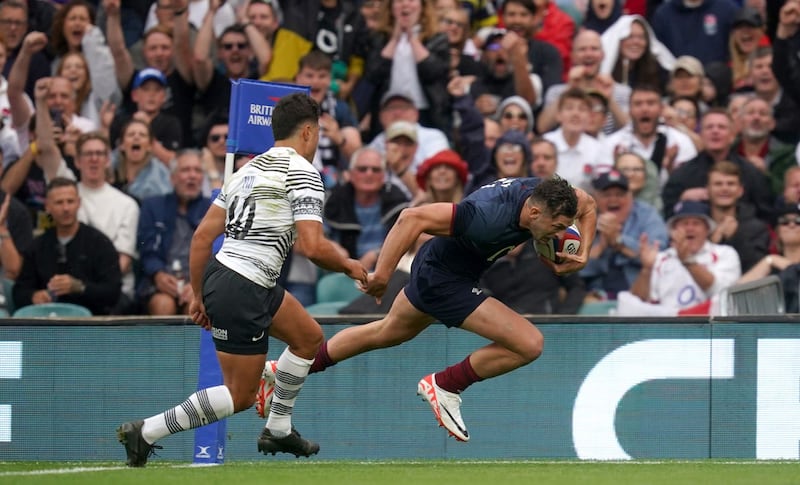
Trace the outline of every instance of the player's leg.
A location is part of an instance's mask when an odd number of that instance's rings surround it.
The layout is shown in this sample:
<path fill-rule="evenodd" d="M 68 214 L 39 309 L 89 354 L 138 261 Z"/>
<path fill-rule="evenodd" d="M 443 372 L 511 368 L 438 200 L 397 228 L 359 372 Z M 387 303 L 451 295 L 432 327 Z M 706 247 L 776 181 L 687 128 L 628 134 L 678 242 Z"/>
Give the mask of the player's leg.
<path fill-rule="evenodd" d="M 418 384 L 418 393 L 430 404 L 439 423 L 449 431 L 450 435 L 461 441 L 468 441 L 470 437 L 460 411 L 461 401 L 460 393 L 472 384 L 481 380 L 508 372 L 533 360 L 541 353 L 543 340 L 540 332 L 529 322 L 498 301 L 492 298 L 485 298 L 466 315 L 460 327 L 495 341 L 471 354 L 461 361 L 439 372 L 424 377 Z M 457 326 L 451 322 L 457 321 L 457 308 L 453 308 L 443 320 L 451 326 Z M 468 301 L 467 297 L 462 299 L 455 298 L 456 301 Z M 461 295 L 467 289 L 462 288 Z"/>
<path fill-rule="evenodd" d="M 309 373 L 320 372 L 340 361 L 370 350 L 398 345 L 416 336 L 435 320 L 432 317 L 418 310 L 411 304 L 402 290 L 394 301 L 390 310 L 384 318 L 367 324 L 349 327 L 339 332 L 329 340 L 322 343 L 311 367 Z M 271 401 L 276 378 L 276 361 L 267 361 L 264 369 L 257 395 L 256 410 L 259 416 L 265 417 Z M 271 335 L 283 340 L 273 325 Z"/>
<path fill-rule="evenodd" d="M 490 378 L 501 375 L 528 364 L 538 358 L 542 353 L 544 342 L 543 336 L 535 325 L 494 298 L 489 298 L 467 317 L 460 327 L 495 342 L 473 352 L 469 357 L 469 363 L 476 374 L 482 379 Z"/>
<path fill-rule="evenodd" d="M 293 427 L 291 419 L 294 404 L 303 385 L 311 365 L 323 339 L 323 334 L 319 325 L 293 296 L 287 292 L 277 312 L 273 318 L 269 334 L 287 343 L 287 347 L 277 361 L 271 363 L 274 389 L 270 393 L 272 398 L 267 423 L 258 442 L 258 449 L 264 453 L 286 452 L 306 456 L 317 453 L 320 446 L 308 440 L 303 439 Z M 255 400 L 256 388 L 251 395 Z M 264 364 L 258 368 L 260 374 Z"/>

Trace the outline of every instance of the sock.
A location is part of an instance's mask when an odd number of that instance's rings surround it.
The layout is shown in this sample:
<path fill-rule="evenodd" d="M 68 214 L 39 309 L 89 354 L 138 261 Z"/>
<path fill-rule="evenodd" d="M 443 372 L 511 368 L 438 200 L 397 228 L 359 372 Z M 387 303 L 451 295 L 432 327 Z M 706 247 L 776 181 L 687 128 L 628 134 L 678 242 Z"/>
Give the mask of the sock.
<path fill-rule="evenodd" d="M 453 365 L 442 371 L 436 373 L 434 376 L 436 383 L 441 389 L 455 393 L 460 393 L 472 384 L 484 380 L 476 374 L 469 360 L 469 355 L 461 362 Z"/>
<path fill-rule="evenodd" d="M 307 360 L 294 355 L 287 348 L 277 361 L 276 378 L 273 398 L 266 426 L 274 437 L 282 437 L 291 434 L 291 415 L 295 401 L 314 360 Z"/>
<path fill-rule="evenodd" d="M 163 437 L 189 429 L 194 429 L 233 415 L 234 406 L 232 396 L 226 386 L 222 385 L 201 390 L 191 395 L 188 399 L 178 406 L 155 416 L 145 419 L 142 429 L 142 436 L 150 445 Z"/>
<path fill-rule="evenodd" d="M 333 362 L 327 350 L 327 345 L 328 341 L 326 339 L 320 347 L 320 348 L 309 371 L 309 374 L 320 372 L 336 364 L 336 362 Z"/>

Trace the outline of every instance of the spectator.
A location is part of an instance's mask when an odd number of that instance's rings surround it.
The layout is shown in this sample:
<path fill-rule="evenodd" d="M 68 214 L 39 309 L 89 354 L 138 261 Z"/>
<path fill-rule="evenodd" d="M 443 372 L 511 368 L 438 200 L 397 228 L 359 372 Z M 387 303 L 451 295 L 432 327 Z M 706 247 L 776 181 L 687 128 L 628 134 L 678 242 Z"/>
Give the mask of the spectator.
<path fill-rule="evenodd" d="M 529 170 L 532 176 L 543 178 L 551 176 L 557 172 L 558 156 L 556 145 L 552 141 L 539 137 L 535 137 L 531 143 L 531 153 L 532 159 Z"/>
<path fill-rule="evenodd" d="M 321 105 L 322 115 L 320 119 L 320 134 L 318 148 L 313 163 L 323 171 L 323 181 L 328 189 L 340 182 L 340 174 L 347 170 L 347 161 L 357 149 L 361 147 L 362 143 L 356 120 L 346 102 L 336 97 L 330 89 L 332 78 L 332 62 L 329 56 L 320 51 L 312 51 L 300 60 L 300 69 L 295 80 L 297 84 L 309 86 L 311 89 L 310 96 Z"/>
<path fill-rule="evenodd" d="M 0 190 L 0 197 L 2 201 L 0 205 L 0 266 L 4 278 L 15 280 L 19 275 L 23 261 L 22 257 L 32 244 L 33 232 L 30 215 L 24 204 L 9 194 Z M 6 298 L 11 299 L 13 295 L 5 295 Z"/>
<path fill-rule="evenodd" d="M 708 188 L 710 215 L 716 226 L 709 236 L 711 243 L 724 244 L 734 247 L 739 256 L 742 272 L 747 271 L 768 253 L 770 244 L 770 234 L 768 225 L 755 217 L 755 211 L 753 207 L 740 201 L 744 191 L 741 179 L 741 172 L 738 166 L 728 161 L 721 161 L 714 164 L 708 174 Z"/>
<path fill-rule="evenodd" d="M 75 181 L 58 177 L 47 184 L 46 209 L 53 219 L 54 226 L 35 238 L 29 251 L 24 254 L 22 269 L 13 288 L 13 298 L 17 308 L 33 304 L 49 303 L 55 301 L 83 305 L 96 315 L 108 314 L 118 301 L 120 294 L 121 280 L 117 253 L 112 243 L 102 232 L 79 222 L 77 215 L 80 204 L 78 189 Z"/>
<path fill-rule="evenodd" d="M 557 15 L 554 4 L 551 9 L 540 0 L 506 0 L 503 4 L 503 21 L 506 28 L 520 37 L 528 40 L 527 57 L 529 66 L 523 71 L 538 75 L 541 80 L 542 87 L 532 105 L 541 105 L 542 96 L 550 87 L 560 82 L 562 78 L 564 67 L 564 62 L 558 48 L 565 47 L 564 43 L 557 45 L 548 41 L 540 36 L 551 37 L 558 36 L 565 42 L 571 42 L 571 33 L 554 31 L 558 24 L 564 22 L 564 18 Z M 542 29 L 542 18 L 546 26 L 544 34 L 538 29 Z M 521 90 L 517 94 L 527 98 Z M 569 25 L 560 27 L 568 29 Z M 564 39 L 565 33 L 569 38 Z"/>
<path fill-rule="evenodd" d="M 227 149 L 226 143 L 229 133 L 228 116 L 215 113 L 208 120 L 202 138 L 205 142 L 201 150 L 201 156 L 205 178 L 203 191 L 203 195 L 210 198 L 212 189 L 218 189 L 222 187 Z"/>
<path fill-rule="evenodd" d="M 96 28 L 94 25 L 96 17 L 94 7 L 85 0 L 69 0 L 55 12 L 50 33 L 50 45 L 55 56 L 51 66 L 51 72 L 55 75 L 58 64 L 65 54 L 72 52 L 81 52 L 84 39 Z M 89 41 L 104 46 L 105 40 L 101 32 L 98 28 L 93 34 L 95 38 Z M 107 55 L 105 59 L 97 59 L 101 62 L 107 61 L 114 62 Z"/>
<path fill-rule="evenodd" d="M 681 56 L 676 61 L 671 73 L 668 90 L 669 96 L 668 100 L 680 98 L 688 98 L 694 100 L 699 106 L 701 114 L 708 110 L 707 104 L 703 100 L 703 84 L 705 77 L 705 70 L 699 60 L 690 56 Z"/>
<path fill-rule="evenodd" d="M 350 258 L 358 259 L 364 267 L 370 270 L 374 269 L 383 241 L 399 215 L 400 211 L 408 206 L 409 198 L 398 188 L 385 182 L 385 172 L 386 162 L 378 151 L 370 148 L 365 148 L 356 151 L 351 159 L 350 170 L 350 181 L 333 189 L 324 206 L 324 215 L 326 223 L 331 229 L 330 239 L 340 244 L 347 252 Z"/>
<path fill-rule="evenodd" d="M 141 259 L 142 277 L 137 289 L 137 297 L 144 310 L 151 315 L 164 315 L 187 314 L 189 305 L 193 297 L 192 287 L 188 284 L 189 248 L 194 232 L 210 205 L 210 199 L 203 197 L 201 192 L 203 176 L 200 154 L 195 150 L 182 150 L 171 164 L 171 179 L 174 192 L 143 199 L 137 234 L 138 245 Z"/>
<path fill-rule="evenodd" d="M 50 19 L 38 25 L 31 25 L 31 22 L 37 23 L 33 17 L 29 15 L 28 2 L 24 0 L 6 0 L 0 3 L 0 34 L 7 47 L 7 57 L 4 63 L 2 71 L 3 76 L 8 78 L 12 67 L 16 61 L 23 44 L 23 40 L 30 30 L 43 32 L 51 26 L 54 9 L 50 2 L 35 2 L 37 10 L 46 12 L 44 17 Z M 33 96 L 35 83 L 39 78 L 51 76 L 50 62 L 44 52 L 35 51 L 27 62 L 23 74 L 26 81 L 21 88 L 31 99 Z"/>
<path fill-rule="evenodd" d="M 111 147 L 106 137 L 98 132 L 81 135 L 77 142 L 76 166 L 80 174 L 78 189 L 81 202 L 78 212 L 78 221 L 100 231 L 109 238 L 116 249 L 122 282 L 120 299 L 113 313 L 130 314 L 137 313 L 134 305 L 134 262 L 137 258 L 136 243 L 136 232 L 139 219 L 139 206 L 133 198 L 113 187 L 107 181 L 107 174 L 110 168 L 110 157 Z"/>
<path fill-rule="evenodd" d="M 122 128 L 120 142 L 112 158 L 112 185 L 135 198 L 140 202 L 146 198 L 158 195 L 165 195 L 173 191 L 173 187 L 170 182 L 169 169 L 152 154 L 153 135 L 149 124 L 140 120 L 132 119 Z"/>
<path fill-rule="evenodd" d="M 606 137 L 603 144 L 601 160 L 604 165 L 613 165 L 614 157 L 623 152 L 632 151 L 653 162 L 656 166 L 662 179 L 665 180 L 674 169 L 697 155 L 697 151 L 691 139 L 679 130 L 660 123 L 663 107 L 660 94 L 656 87 L 641 85 L 634 89 L 630 98 L 630 115 L 631 123 L 618 131 Z"/>
<path fill-rule="evenodd" d="M 784 175 L 784 181 L 782 195 L 778 198 L 777 205 L 778 209 L 782 209 L 787 205 L 796 205 L 800 204 L 800 166 L 792 166 L 787 169 Z"/>
<path fill-rule="evenodd" d="M 582 24 L 582 28 L 594 31 L 601 35 L 618 20 L 623 13 L 623 3 L 627 3 L 620 0 L 589 0 L 584 19 Z"/>
<path fill-rule="evenodd" d="M 738 165 L 741 171 L 741 177 L 744 187 L 743 199 L 755 207 L 758 217 L 768 221 L 773 220 L 772 215 L 773 198 L 767 177 L 748 161 L 730 150 L 733 141 L 732 130 L 732 121 L 727 113 L 720 109 L 711 109 L 702 117 L 700 134 L 704 145 L 704 150 L 691 160 L 681 165 L 671 173 L 662 191 L 662 198 L 666 217 L 672 216 L 672 209 L 679 200 L 708 201 L 707 183 L 709 170 L 717 161 L 728 160 Z"/>
<path fill-rule="evenodd" d="M 772 60 L 773 56 L 771 47 L 759 47 L 751 57 L 751 66 L 753 82 L 753 86 L 756 96 L 763 99 L 772 106 L 775 125 L 773 135 L 782 142 L 795 145 L 800 141 L 800 130 L 796 127 L 800 126 L 800 104 L 790 95 L 784 95 L 784 89 L 779 83 L 772 69 Z M 787 93 L 792 89 L 788 88 Z"/>
<path fill-rule="evenodd" d="M 518 95 L 532 106 L 540 104 L 542 99 L 542 81 L 538 74 L 528 72 L 528 67 L 527 46 L 524 38 L 512 32 L 508 34 L 501 30 L 497 30 L 487 37 L 487 44 L 481 57 L 481 63 L 483 68 L 469 88 L 470 95 L 474 100 L 479 111 L 484 115 L 494 114 L 500 99 Z"/>
<path fill-rule="evenodd" d="M 411 202 L 412 206 L 421 205 L 429 203 L 444 202 L 458 203 L 462 200 L 469 173 L 467 164 L 454 150 L 445 150 L 438 153 L 424 162 L 417 172 L 417 183 L 421 190 L 417 197 Z"/>
<path fill-rule="evenodd" d="M 517 130 L 529 137 L 533 135 L 534 117 L 530 105 L 521 96 L 511 96 L 502 100 L 497 109 L 495 117 L 498 122 L 503 133 L 510 130 Z"/>
<path fill-rule="evenodd" d="M 214 39 L 212 26 L 214 7 L 208 11 L 198 34 L 194 48 L 193 76 L 207 114 L 227 110 L 230 104 L 231 80 L 242 79 L 257 79 L 266 72 L 269 61 L 267 42 L 253 24 L 236 24 L 226 28 L 217 39 L 217 57 L 221 64 L 222 70 L 215 69 L 210 50 Z"/>
<path fill-rule="evenodd" d="M 409 185 L 396 179 L 397 170 L 403 167 L 393 167 L 393 161 L 387 152 L 388 148 L 386 140 L 388 128 L 397 121 L 403 121 L 412 124 L 416 135 L 417 147 L 413 152 L 413 156 L 409 167 L 410 175 L 415 175 L 417 167 L 426 159 L 442 150 L 449 148 L 449 144 L 446 135 L 440 130 L 419 125 L 420 112 L 411 94 L 405 90 L 389 91 L 381 98 L 379 120 L 384 130 L 369 143 L 370 147 L 375 149 L 387 157 L 389 167 L 393 172 L 389 178 L 390 182 L 403 186 Z"/>
<path fill-rule="evenodd" d="M 186 4 L 184 0 L 173 0 L 172 7 L 174 16 L 171 29 L 161 25 L 146 30 L 143 37 L 142 51 L 146 67 L 153 68 L 164 74 L 168 81 L 167 98 L 162 108 L 164 112 L 175 116 L 183 130 L 181 138 L 187 144 L 192 138 L 192 114 L 196 92 L 192 69 L 192 55 Z M 122 111 L 132 115 L 138 110 L 131 96 L 136 70 L 129 52 L 126 47 L 121 23 L 120 0 L 104 0 L 103 5 L 107 16 L 106 29 L 108 44 L 114 59 L 117 82 L 123 93 L 123 102 Z"/>
<path fill-rule="evenodd" d="M 469 11 L 463 8 L 454 8 L 448 10 L 439 17 L 439 30 L 447 35 L 450 48 L 450 78 L 457 76 L 467 76 L 471 81 L 481 74 L 481 64 L 476 60 L 479 56 L 479 52 L 471 39 Z"/>
<path fill-rule="evenodd" d="M 163 111 L 167 96 L 168 82 L 167 78 L 162 72 L 152 68 L 146 68 L 137 72 L 132 85 L 131 97 L 136 105 L 136 110 L 131 116 L 124 113 L 116 115 L 111 123 L 109 130 L 110 139 L 115 146 L 119 143 L 121 128 L 134 118 L 149 125 L 154 138 L 151 149 L 154 157 L 166 165 L 174 157 L 175 151 L 184 145 L 182 138 L 183 130 L 178 119 L 173 115 Z"/>
<path fill-rule="evenodd" d="M 660 213 L 663 209 L 660 191 L 660 183 L 658 169 L 653 162 L 632 151 L 625 151 L 616 156 L 614 164 L 614 168 L 623 175 L 628 181 L 629 190 L 633 195 L 635 199 L 648 204 L 657 209 Z"/>
<path fill-rule="evenodd" d="M 700 105 L 696 99 L 688 97 L 677 97 L 670 100 L 668 105 L 662 105 L 662 112 L 663 124 L 676 129 L 690 138 L 696 150 L 699 151 L 703 149 L 702 141 L 698 133 Z"/>
<path fill-rule="evenodd" d="M 598 91 L 594 90 L 585 91 L 588 96 L 590 103 L 590 110 L 587 123 L 584 129 L 586 134 L 596 139 L 600 142 L 604 142 L 606 135 L 603 130 L 605 125 L 609 110 L 609 106 L 607 97 Z"/>
<path fill-rule="evenodd" d="M 33 107 L 24 100 L 23 86 L 27 83 L 25 77 L 28 70 L 28 64 L 32 58 L 34 53 L 41 51 L 47 44 L 47 37 L 42 32 L 32 32 L 26 36 L 16 61 L 9 75 L 8 84 L 8 97 L 14 126 L 17 130 L 21 148 L 29 143 L 27 126 L 34 113 Z M 46 106 L 52 113 L 56 125 L 64 132 L 83 133 L 96 130 L 97 126 L 93 121 L 78 114 L 77 95 L 68 79 L 61 77 L 53 77 L 49 84 Z"/>
<path fill-rule="evenodd" d="M 712 72 L 715 68 L 720 69 L 725 76 L 725 80 L 717 85 L 718 89 L 729 84 L 729 91 L 735 91 L 752 87 L 752 77 L 750 61 L 750 57 L 760 45 L 764 45 L 764 40 L 768 43 L 764 31 L 764 22 L 757 9 L 750 7 L 744 7 L 736 11 L 728 44 L 729 50 L 729 63 L 710 66 L 708 71 Z"/>
<path fill-rule="evenodd" d="M 556 1 L 548 0 L 534 0 L 537 11 L 540 12 L 540 19 L 536 19 L 539 26 L 536 30 L 534 38 L 548 43 L 556 48 L 563 63 L 562 76 L 566 78 L 570 65 L 570 55 L 572 48 L 572 41 L 575 35 L 575 22 L 571 16 L 563 11 L 560 6 Z"/>
<path fill-rule="evenodd" d="M 576 187 L 589 189 L 589 182 L 594 175 L 611 168 L 612 163 L 608 163 L 604 166 L 599 165 L 599 157 L 601 150 L 601 144 L 595 139 L 585 133 L 585 128 L 589 120 L 589 115 L 591 104 L 589 97 L 582 89 L 572 88 L 563 92 L 558 101 L 557 117 L 560 127 L 553 131 L 543 134 L 544 138 L 554 143 L 558 150 L 559 170 L 559 175 Z"/>
<path fill-rule="evenodd" d="M 33 140 L 18 159 L 10 164 L 3 172 L 0 184 L 2 190 L 22 202 L 27 209 L 33 225 L 34 234 L 40 234 L 51 225 L 50 219 L 44 208 L 46 185 L 44 172 L 40 165 L 41 161 L 38 156 L 38 146 L 35 139 L 35 134 L 30 134 Z M 53 145 L 54 150 L 58 149 Z"/>
<path fill-rule="evenodd" d="M 609 101 L 609 112 L 604 130 L 607 135 L 611 133 L 628 122 L 628 104 L 631 91 L 630 87 L 615 82 L 609 75 L 600 73 L 600 68 L 604 55 L 599 34 L 590 30 L 583 30 L 577 34 L 573 42 L 572 64 L 566 83 L 554 85 L 546 91 L 544 106 L 537 120 L 537 128 L 539 133 L 544 133 L 555 128 L 557 124 L 556 113 L 559 105 L 557 101 L 563 92 L 570 88 L 579 88 L 586 91 L 593 90 L 601 92 Z"/>
<path fill-rule="evenodd" d="M 7 93 L 8 84 L 6 79 L 0 74 L 0 150 L 2 157 L 2 166 L 6 166 L 12 163 L 19 158 L 23 151 L 20 146 L 18 132 L 15 128 L 12 108 Z M 4 63 L 8 50 L 7 45 L 0 35 L 0 63 Z M 24 93 L 16 99 L 22 102 L 28 107 L 32 107 L 32 104 L 26 93 Z M 13 108 L 19 109 L 19 105 Z"/>
<path fill-rule="evenodd" d="M 387 174 L 387 181 L 404 192 L 409 199 L 413 199 L 419 192 L 419 188 L 416 182 L 416 172 L 417 168 L 414 164 L 417 154 L 421 151 L 417 131 L 413 125 L 404 121 L 398 121 L 390 125 L 385 134 L 386 144 L 386 152 L 383 156 L 386 162 Z"/>
<path fill-rule="evenodd" d="M 642 264 L 639 259 L 640 238 L 645 233 L 649 241 L 656 242 L 661 247 L 665 247 L 668 241 L 667 227 L 657 210 L 652 206 L 635 198 L 629 187 L 628 179 L 618 171 L 613 170 L 595 177 L 592 181 L 593 194 L 598 206 L 597 233 L 589 255 L 589 262 L 579 273 L 584 280 L 589 291 L 594 292 L 603 299 L 615 300 L 619 292 L 629 290 L 641 270 Z"/>
<path fill-rule="evenodd" d="M 800 4 L 793 1 L 786 1 L 780 9 L 778 26 L 773 40 L 774 50 L 771 68 L 784 93 L 796 103 L 800 103 L 800 60 L 796 59 L 796 54 L 800 49 L 800 34 L 797 33 L 800 26 Z"/>
<path fill-rule="evenodd" d="M 57 65 L 56 76 L 69 79 L 76 94 L 76 105 L 81 116 L 90 120 L 98 127 L 102 126 L 102 116 L 104 109 L 109 110 L 120 102 L 121 95 L 114 74 L 113 60 L 107 48 L 104 44 L 102 49 L 95 49 L 94 53 L 90 48 L 84 48 L 83 52 L 69 52 L 62 57 Z"/>
<path fill-rule="evenodd" d="M 283 22 L 282 10 L 277 0 L 248 0 L 246 10 L 248 21 L 255 26 L 265 39 L 270 52 L 280 52 L 279 56 L 272 56 L 267 70 L 261 77 L 262 80 L 271 81 L 286 81 L 294 79 L 298 71 L 298 61 L 312 50 L 313 44 L 301 35 L 291 30 L 281 26 Z"/>
<path fill-rule="evenodd" d="M 422 0 L 405 1 L 389 0 L 384 11 L 379 31 L 373 34 L 365 69 L 365 78 L 375 86 L 374 100 L 383 100 L 387 94 L 401 90 L 407 91 L 412 101 L 419 111 L 419 120 L 422 125 L 435 128 L 449 134 L 450 124 L 450 104 L 446 89 L 449 67 L 449 43 L 445 34 L 437 32 L 436 17 L 430 2 Z M 379 132 L 378 117 L 381 106 L 375 103 L 371 106 L 371 136 Z"/>
<path fill-rule="evenodd" d="M 728 44 L 731 30 L 738 7 L 732 0 L 688 0 L 684 1 L 664 2 L 658 7 L 650 20 L 657 38 L 676 56 L 688 55 L 696 58 L 704 64 L 728 60 Z"/>
<path fill-rule="evenodd" d="M 528 172 L 532 159 L 530 144 L 525 135 L 518 131 L 512 130 L 506 132 L 498 139 L 494 149 L 490 152 L 490 158 L 477 170 L 468 185 L 467 193 L 471 193 L 484 185 L 501 178 L 515 178 L 528 176 Z"/>
<path fill-rule="evenodd" d="M 771 275 L 777 275 L 781 280 L 784 292 L 786 313 L 800 313 L 798 306 L 798 288 L 800 288 L 800 207 L 796 204 L 788 204 L 780 208 L 780 213 L 776 227 L 778 254 L 772 254 L 764 256 L 744 274 L 736 283 L 747 283 Z"/>
<path fill-rule="evenodd" d="M 610 74 L 615 81 L 633 88 L 641 83 L 659 87 L 663 93 L 671 71 L 676 60 L 670 51 L 656 38 L 650 26 L 643 17 L 636 15 L 624 15 L 601 35 L 601 40 L 605 54 L 601 67 L 601 73 Z"/>
<path fill-rule="evenodd" d="M 188 20 L 188 24 L 199 30 L 209 10 L 215 9 L 212 23 L 214 36 L 219 37 L 225 29 L 234 24 L 236 20 L 236 14 L 234 10 L 233 4 L 227 4 L 221 1 L 212 7 L 211 2 L 204 0 L 183 0 L 179 3 L 174 0 L 172 8 L 181 12 L 180 15 L 185 15 Z M 145 32 L 156 26 L 158 21 L 156 14 L 158 6 L 158 2 L 153 2 L 148 13 L 144 28 Z"/>
<path fill-rule="evenodd" d="M 776 124 L 771 107 L 763 98 L 753 98 L 745 102 L 740 114 L 742 129 L 734 149 L 736 153 L 746 159 L 770 179 L 772 194 L 780 194 L 783 190 L 783 181 L 785 170 L 797 165 L 794 146 L 781 141 L 773 134 Z"/>
<path fill-rule="evenodd" d="M 708 237 L 716 226 L 708 215 L 708 205 L 693 201 L 683 201 L 674 208 L 674 215 L 666 222 L 670 231 L 671 247 L 659 252 L 659 243 L 650 241 L 644 233 L 640 239 L 640 259 L 642 267 L 629 292 L 621 292 L 618 297 L 618 315 L 652 316 L 659 315 L 671 316 L 692 309 L 698 313 L 708 314 L 713 298 L 741 277 L 741 268 L 738 255 L 732 247 L 709 242 Z"/>
<path fill-rule="evenodd" d="M 75 146 L 79 132 L 74 126 L 65 125 L 63 112 L 53 107 L 67 105 L 71 95 L 69 83 L 65 78 L 42 78 L 36 83 L 35 100 L 37 109 L 35 113 L 36 140 L 31 148 L 43 173 L 45 185 L 57 177 L 65 177 L 72 180 L 76 179 L 75 172 L 68 165 L 66 159 L 72 161 L 76 152 Z"/>
<path fill-rule="evenodd" d="M 740 115 L 742 108 L 747 101 L 756 95 L 752 92 L 744 92 L 742 93 L 734 93 L 730 95 L 727 105 L 727 111 L 734 124 L 733 127 L 734 135 L 738 137 L 741 133 L 742 127 L 742 118 Z M 698 121 L 700 117 L 700 114 L 698 114 Z M 699 130 L 699 120 L 697 124 Z"/>
<path fill-rule="evenodd" d="M 365 22 L 359 13 L 358 2 L 353 0 L 295 0 L 291 2 L 285 2 L 283 12 L 283 26 L 297 33 L 312 43 L 312 49 L 323 53 L 329 57 L 333 63 L 331 90 L 339 99 L 348 100 L 356 82 L 363 76 L 366 45 L 369 36 Z M 309 15 L 309 12 L 316 12 L 316 15 Z"/>
<path fill-rule="evenodd" d="M 370 32 L 376 31 L 380 23 L 381 7 L 382 0 L 365 0 L 361 2 L 360 12 L 365 21 L 367 27 Z"/>

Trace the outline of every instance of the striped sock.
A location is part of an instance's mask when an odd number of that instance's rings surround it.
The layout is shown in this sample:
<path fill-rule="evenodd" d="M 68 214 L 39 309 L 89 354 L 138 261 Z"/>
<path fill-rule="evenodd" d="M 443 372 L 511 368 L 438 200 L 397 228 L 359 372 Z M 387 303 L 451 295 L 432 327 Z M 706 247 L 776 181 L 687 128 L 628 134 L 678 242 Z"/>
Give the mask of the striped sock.
<path fill-rule="evenodd" d="M 274 437 L 282 437 L 291 434 L 291 417 L 294 404 L 299 392 L 302 387 L 313 361 L 301 358 L 291 353 L 287 348 L 277 361 L 276 378 L 273 398 L 266 426 Z"/>
<path fill-rule="evenodd" d="M 152 444 L 163 437 L 189 429 L 194 429 L 233 415 L 234 406 L 232 396 L 226 386 L 221 385 L 201 390 L 191 395 L 188 399 L 178 406 L 155 416 L 145 419 L 142 429 L 142 436 L 147 442 Z"/>

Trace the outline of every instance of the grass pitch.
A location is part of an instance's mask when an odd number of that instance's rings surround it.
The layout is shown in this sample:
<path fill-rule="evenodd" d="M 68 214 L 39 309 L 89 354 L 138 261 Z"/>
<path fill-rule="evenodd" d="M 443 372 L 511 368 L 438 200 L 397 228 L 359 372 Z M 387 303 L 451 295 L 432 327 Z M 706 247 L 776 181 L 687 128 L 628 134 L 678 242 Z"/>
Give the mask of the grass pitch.
<path fill-rule="evenodd" d="M 228 483 L 238 485 L 271 483 L 289 485 L 390 485 L 397 484 L 422 485 L 426 484 L 449 485 L 469 484 L 492 485 L 534 484 L 539 485 L 622 485 L 626 484 L 659 485 L 701 484 L 706 485 L 749 485 L 800 484 L 800 462 L 710 461 L 642 461 L 620 462 L 538 461 L 397 461 L 392 462 L 314 461 L 300 460 L 296 462 L 232 462 L 219 466 L 202 466 L 156 461 L 144 469 L 128 469 L 118 463 L 85 462 L 81 463 L 49 462 L 0 462 L 0 484 L 26 485 L 31 484 L 98 484 L 133 485 L 190 484 L 194 485 Z"/>

